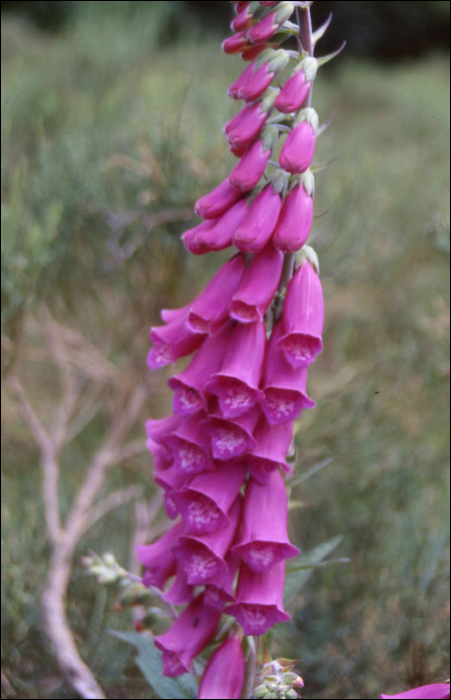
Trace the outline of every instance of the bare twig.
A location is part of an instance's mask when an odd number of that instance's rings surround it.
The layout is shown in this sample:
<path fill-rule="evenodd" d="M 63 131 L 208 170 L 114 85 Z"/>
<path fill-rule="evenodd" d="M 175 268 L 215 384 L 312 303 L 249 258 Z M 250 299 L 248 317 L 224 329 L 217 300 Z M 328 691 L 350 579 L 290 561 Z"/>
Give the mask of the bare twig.
<path fill-rule="evenodd" d="M 91 510 L 87 519 L 85 529 L 88 530 L 99 520 L 112 510 L 132 500 L 137 499 L 142 495 L 142 488 L 138 486 L 133 486 L 110 494 L 91 508 Z"/>

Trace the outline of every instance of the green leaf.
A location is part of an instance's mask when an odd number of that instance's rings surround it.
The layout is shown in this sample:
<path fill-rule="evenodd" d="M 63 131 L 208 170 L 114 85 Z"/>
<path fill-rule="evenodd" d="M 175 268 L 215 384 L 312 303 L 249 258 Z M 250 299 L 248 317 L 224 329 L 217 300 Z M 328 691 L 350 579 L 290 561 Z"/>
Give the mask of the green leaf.
<path fill-rule="evenodd" d="M 321 563 L 330 553 L 334 551 L 343 540 L 343 536 L 338 536 L 324 543 L 307 553 L 296 558 L 291 561 L 291 568 L 296 570 L 287 572 L 285 587 L 284 603 L 287 607 L 295 597 L 302 589 L 309 579 L 317 565 Z"/>
<path fill-rule="evenodd" d="M 327 561 L 314 564 L 306 564 L 304 565 L 300 564 L 292 566 L 288 565 L 287 568 L 287 572 L 291 573 L 308 570 L 314 569 L 323 568 L 340 563 L 349 563 L 351 560 L 347 558 L 335 558 L 337 559 L 327 560 Z"/>
<path fill-rule="evenodd" d="M 294 477 L 293 479 L 288 479 L 287 483 L 290 487 L 294 487 L 299 485 L 305 482 L 318 473 L 323 469 L 334 461 L 334 458 L 330 458 L 320 462 L 304 473 Z"/>
<path fill-rule="evenodd" d="M 117 638 L 134 646 L 139 652 L 136 658 L 136 663 L 147 681 L 160 698 L 167 700 L 188 699 L 196 698 L 197 694 L 197 685 L 194 679 L 191 675 L 185 675 L 175 679 L 168 678 L 162 674 L 162 666 L 161 653 L 155 646 L 151 639 L 144 637 L 140 634 L 135 632 L 124 632 L 112 631 L 112 634 Z"/>

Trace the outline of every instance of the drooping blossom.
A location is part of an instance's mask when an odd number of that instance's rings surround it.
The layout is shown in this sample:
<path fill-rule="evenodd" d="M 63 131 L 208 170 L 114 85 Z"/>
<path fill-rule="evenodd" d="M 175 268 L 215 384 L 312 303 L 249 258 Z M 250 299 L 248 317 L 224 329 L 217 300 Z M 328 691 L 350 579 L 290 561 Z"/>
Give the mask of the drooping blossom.
<path fill-rule="evenodd" d="M 257 23 L 252 26 L 247 33 L 247 38 L 253 43 L 260 43 L 269 40 L 278 30 L 284 22 L 290 18 L 294 11 L 294 7 L 291 2 L 280 2 L 275 10 L 267 15 Z"/>
<path fill-rule="evenodd" d="M 163 667 L 164 674 L 170 677 L 176 677 L 189 672 L 192 661 L 212 640 L 219 623 L 221 613 L 205 606 L 203 601 L 203 597 L 201 593 L 182 613 L 167 632 L 154 638 L 155 646 L 162 651 Z"/>
<path fill-rule="evenodd" d="M 204 700 L 210 699 L 215 700 L 237 700 L 242 697 L 245 675 L 245 659 L 242 647 L 242 634 L 232 631 L 226 640 L 213 654 L 210 658 L 201 680 L 197 698 Z"/>
<path fill-rule="evenodd" d="M 285 252 L 295 252 L 300 250 L 307 243 L 312 227 L 314 212 L 314 177 L 310 170 L 305 172 L 300 181 L 289 194 L 284 202 L 280 217 L 273 238 L 273 242 L 274 246 Z"/>
<path fill-rule="evenodd" d="M 255 199 L 249 207 L 247 212 L 241 223 L 238 227 L 234 235 L 233 240 L 234 245 L 240 250 L 246 253 L 256 254 L 262 251 L 270 241 L 277 224 L 282 207 L 282 201 L 280 195 L 270 182 Z"/>
<path fill-rule="evenodd" d="M 178 544 L 180 537 L 184 531 L 184 527 L 183 523 L 178 523 L 172 527 L 158 540 L 154 543 L 149 545 L 138 545 L 136 548 L 136 554 L 138 559 L 145 568 L 145 575 L 144 579 L 145 585 L 153 585 L 162 588 L 170 577 L 174 575 L 176 570 L 176 560 L 172 550 Z"/>
<path fill-rule="evenodd" d="M 230 183 L 229 178 L 226 178 L 221 184 L 208 194 L 200 198 L 196 203 L 194 208 L 197 215 L 206 219 L 214 219 L 225 213 L 242 195 L 241 191 Z"/>
<path fill-rule="evenodd" d="M 285 561 L 272 567 L 268 573 L 255 573 L 245 564 L 241 565 L 236 595 L 236 603 L 227 609 L 227 614 L 234 616 L 243 628 L 245 635 L 263 635 L 273 626 L 278 623 L 288 621 L 291 616 L 283 610 L 283 595 L 285 576 Z"/>
<path fill-rule="evenodd" d="M 299 554 L 299 549 L 290 543 L 287 532 L 288 510 L 288 501 L 286 485 L 280 472 L 277 468 L 270 475 L 267 483 L 263 485 L 251 479 L 246 488 L 246 493 L 243 506 L 242 531 L 239 543 L 234 547 L 234 551 L 241 556 L 252 571 L 267 574 L 275 564 Z"/>
<path fill-rule="evenodd" d="M 308 367 L 322 350 L 322 335 L 324 323 L 324 300 L 321 282 L 311 262 L 307 261 L 300 266 L 289 284 L 283 310 L 283 327 L 284 333 L 276 345 L 283 350 L 288 361 L 294 368 L 303 368 Z"/>
<path fill-rule="evenodd" d="M 279 285 L 283 266 L 284 257 L 280 251 L 269 245 L 260 253 L 254 256 L 244 273 L 239 286 L 234 295 L 230 307 L 230 316 L 241 323 L 252 323 L 256 321 L 262 321 L 272 302 Z"/>
<path fill-rule="evenodd" d="M 276 109 L 286 114 L 297 112 L 302 106 L 306 100 L 309 94 L 318 69 L 318 61 L 312 57 L 306 57 L 300 62 L 282 88 L 276 99 L 275 104 Z"/>
<path fill-rule="evenodd" d="M 237 324 L 231 333 L 228 345 L 220 371 L 213 376 L 206 388 L 206 393 L 217 396 L 222 414 L 226 419 L 234 419 L 249 411 L 260 399 L 262 395 L 259 387 L 262 376 L 266 345 L 266 331 L 263 321 L 256 321 L 255 323 L 245 324 Z"/>

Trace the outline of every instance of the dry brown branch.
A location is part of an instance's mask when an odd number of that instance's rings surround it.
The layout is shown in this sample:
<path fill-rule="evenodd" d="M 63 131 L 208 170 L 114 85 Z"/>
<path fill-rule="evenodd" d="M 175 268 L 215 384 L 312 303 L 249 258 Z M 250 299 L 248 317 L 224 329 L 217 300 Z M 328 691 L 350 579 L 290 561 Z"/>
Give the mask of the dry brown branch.
<path fill-rule="evenodd" d="M 92 457 L 65 524 L 61 522 L 58 486 L 61 466 L 60 456 L 61 448 L 78 434 L 99 409 L 98 396 L 107 381 L 116 373 L 102 363 L 89 345 L 77 334 L 61 332 L 65 330 L 46 313 L 45 333 L 48 340 L 52 357 L 59 370 L 61 390 L 61 400 L 57 417 L 45 427 L 19 379 L 15 377 L 8 378 L 8 385 L 18 399 L 21 412 L 40 451 L 43 474 L 43 497 L 47 530 L 52 550 L 47 579 L 42 598 L 44 629 L 54 649 L 56 659 L 62 674 L 81 698 L 106 698 L 90 670 L 81 658 L 70 629 L 65 607 L 66 595 L 71 576 L 75 551 L 82 535 L 101 517 L 114 508 L 140 495 L 141 489 L 134 487 L 106 496 L 102 501 L 96 502 L 111 466 L 145 450 L 145 441 L 135 440 L 123 444 L 143 405 L 146 395 L 145 389 L 141 386 L 130 395 L 124 406 L 116 408 L 114 417 L 102 444 Z M 95 358 L 94 363 L 100 371 L 95 375 L 100 387 L 82 397 L 83 376 L 76 378 L 73 369 L 78 363 L 75 356 L 81 352 Z M 77 411 L 77 404 L 85 398 L 83 407 Z M 120 381 L 122 391 L 125 382 Z"/>

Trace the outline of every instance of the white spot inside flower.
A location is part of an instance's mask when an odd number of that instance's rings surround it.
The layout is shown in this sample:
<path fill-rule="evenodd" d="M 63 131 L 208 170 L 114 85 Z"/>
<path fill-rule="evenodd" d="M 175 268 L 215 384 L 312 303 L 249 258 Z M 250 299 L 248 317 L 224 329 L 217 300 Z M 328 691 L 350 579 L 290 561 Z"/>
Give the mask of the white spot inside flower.
<path fill-rule="evenodd" d="M 181 471 L 187 474 L 194 473 L 203 470 L 205 463 L 205 455 L 201 449 L 194 445 L 188 443 L 178 448 L 177 453 L 179 466 Z"/>
<path fill-rule="evenodd" d="M 205 553 L 193 553 L 190 557 L 187 567 L 187 571 L 189 579 L 197 584 L 200 584 L 215 576 L 217 572 L 217 560 L 213 555 Z"/>
<path fill-rule="evenodd" d="M 286 353 L 291 356 L 294 361 L 301 366 L 309 364 L 313 362 L 320 348 L 318 339 L 308 335 L 298 334 L 294 334 L 285 339 L 283 346 Z"/>
<path fill-rule="evenodd" d="M 221 400 L 229 409 L 233 410 L 250 409 L 254 404 L 254 398 L 252 390 L 242 383 L 234 383 L 227 389 L 226 396 Z"/>
<path fill-rule="evenodd" d="M 166 344 L 158 344 L 153 347 L 152 354 L 155 364 L 159 366 L 163 366 L 172 362 L 172 358 L 171 347 Z"/>
<path fill-rule="evenodd" d="M 244 605 L 241 608 L 241 612 L 242 624 L 244 627 L 249 629 L 249 633 L 258 635 L 265 631 L 267 623 L 267 614 L 264 608 L 260 606 Z"/>
<path fill-rule="evenodd" d="M 187 672 L 176 653 L 171 651 L 164 651 L 162 659 L 163 660 L 164 670 L 165 674 L 170 677 L 176 677 Z"/>
<path fill-rule="evenodd" d="M 266 404 L 269 411 L 273 414 L 275 418 L 280 419 L 287 418 L 288 421 L 293 415 L 296 409 L 296 402 L 287 392 L 277 391 L 268 391 L 266 394 Z"/>
<path fill-rule="evenodd" d="M 255 571 L 268 572 L 276 562 L 276 551 L 273 544 L 255 543 L 246 551 L 245 558 L 250 567 Z"/>
<path fill-rule="evenodd" d="M 197 391 L 193 389 L 188 387 L 184 387 L 177 392 L 177 398 L 179 402 L 180 406 L 187 410 L 187 411 L 198 410 L 202 407 L 202 400 Z"/>
<path fill-rule="evenodd" d="M 233 428 L 219 428 L 214 433 L 213 440 L 216 450 L 224 456 L 229 456 L 234 455 L 245 450 L 246 446 L 246 437 L 237 430 L 233 430 Z"/>
<path fill-rule="evenodd" d="M 187 514 L 186 516 L 190 529 L 196 532 L 214 531 L 219 525 L 220 514 L 217 508 L 211 503 L 205 499 L 205 500 L 198 499 L 190 503 L 187 509 Z"/>

